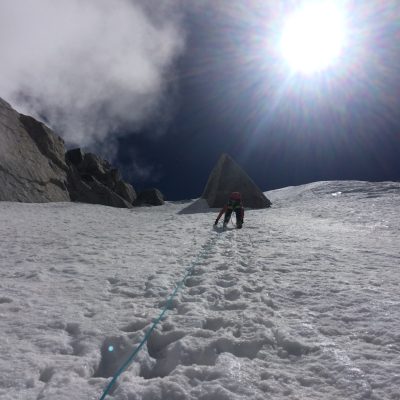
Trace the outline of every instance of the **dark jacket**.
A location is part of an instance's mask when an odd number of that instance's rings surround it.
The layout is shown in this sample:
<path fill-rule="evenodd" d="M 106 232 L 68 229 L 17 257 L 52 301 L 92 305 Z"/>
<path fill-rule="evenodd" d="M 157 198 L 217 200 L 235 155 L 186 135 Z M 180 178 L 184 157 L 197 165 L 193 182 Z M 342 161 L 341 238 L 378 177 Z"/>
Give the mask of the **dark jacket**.
<path fill-rule="evenodd" d="M 221 210 L 215 222 L 217 224 L 222 215 L 228 211 L 231 213 L 238 210 L 242 222 L 244 218 L 244 210 L 242 202 L 239 200 L 234 200 L 230 199 L 227 204 L 225 204 L 223 208 Z"/>

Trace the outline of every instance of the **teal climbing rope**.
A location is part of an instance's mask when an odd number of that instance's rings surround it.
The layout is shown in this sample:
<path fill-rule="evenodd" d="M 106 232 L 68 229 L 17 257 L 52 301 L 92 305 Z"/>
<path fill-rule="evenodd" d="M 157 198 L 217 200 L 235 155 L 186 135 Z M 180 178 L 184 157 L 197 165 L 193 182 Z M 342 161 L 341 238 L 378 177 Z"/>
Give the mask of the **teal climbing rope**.
<path fill-rule="evenodd" d="M 210 251 L 218 237 L 217 234 L 206 242 L 189 268 L 187 268 L 184 276 L 181 281 L 178 282 L 174 290 L 169 297 L 164 307 L 159 315 L 145 334 L 142 340 L 139 344 L 133 351 L 129 357 L 126 361 L 117 371 L 114 375 L 112 379 L 107 386 L 99 400 L 104 400 L 109 393 L 119 377 L 128 367 L 132 362 L 141 349 L 147 341 L 152 333 L 156 327 L 160 322 L 169 308 L 174 298 L 178 292 L 182 287 L 187 279 L 192 273 L 194 269 L 198 264 L 201 259 Z"/>

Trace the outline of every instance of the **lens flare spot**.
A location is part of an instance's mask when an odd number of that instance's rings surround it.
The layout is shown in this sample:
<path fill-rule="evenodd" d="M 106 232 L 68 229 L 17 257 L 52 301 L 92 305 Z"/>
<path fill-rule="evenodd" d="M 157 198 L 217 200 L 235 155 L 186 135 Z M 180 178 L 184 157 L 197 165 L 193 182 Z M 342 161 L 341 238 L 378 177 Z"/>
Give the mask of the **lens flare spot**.
<path fill-rule="evenodd" d="M 289 65 L 294 71 L 308 74 L 320 71 L 332 65 L 340 56 L 345 42 L 346 34 L 344 11 L 336 2 L 331 1 L 319 2 L 306 3 L 289 17 L 284 25 L 280 45 L 283 56 Z"/>

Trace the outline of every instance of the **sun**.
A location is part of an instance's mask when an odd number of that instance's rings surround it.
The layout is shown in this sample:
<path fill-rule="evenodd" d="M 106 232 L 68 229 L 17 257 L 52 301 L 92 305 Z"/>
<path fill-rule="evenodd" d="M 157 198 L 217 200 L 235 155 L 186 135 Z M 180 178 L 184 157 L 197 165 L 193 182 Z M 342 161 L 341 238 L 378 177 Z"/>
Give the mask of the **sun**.
<path fill-rule="evenodd" d="M 337 5 L 337 1 L 324 2 L 319 1 L 306 3 L 289 17 L 284 25 L 280 43 L 281 52 L 289 67 L 296 72 L 307 74 L 319 72 L 333 65 L 340 57 L 345 42 L 346 34 L 344 13 L 342 9 Z"/>

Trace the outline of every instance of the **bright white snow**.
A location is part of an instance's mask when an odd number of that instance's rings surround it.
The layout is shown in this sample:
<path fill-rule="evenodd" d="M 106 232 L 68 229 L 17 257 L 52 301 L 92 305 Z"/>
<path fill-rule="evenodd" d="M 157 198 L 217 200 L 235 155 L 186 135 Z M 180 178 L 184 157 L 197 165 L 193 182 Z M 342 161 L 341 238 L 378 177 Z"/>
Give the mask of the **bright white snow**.
<path fill-rule="evenodd" d="M 274 205 L 271 209 L 246 212 L 244 229 L 223 231 L 212 229 L 217 212 L 202 212 L 199 203 L 169 203 L 162 207 L 146 207 L 129 210 L 70 203 L 36 204 L 0 203 L 0 399 L 5 400 L 42 400 L 99 399 L 111 377 L 139 342 L 188 268 L 194 267 L 193 273 L 175 299 L 172 308 L 129 368 L 118 380 L 109 400 L 143 400 L 330 399 L 400 399 L 400 305 L 399 294 L 400 272 L 400 183 L 390 183 L 322 182 L 267 192 Z"/>

